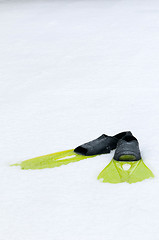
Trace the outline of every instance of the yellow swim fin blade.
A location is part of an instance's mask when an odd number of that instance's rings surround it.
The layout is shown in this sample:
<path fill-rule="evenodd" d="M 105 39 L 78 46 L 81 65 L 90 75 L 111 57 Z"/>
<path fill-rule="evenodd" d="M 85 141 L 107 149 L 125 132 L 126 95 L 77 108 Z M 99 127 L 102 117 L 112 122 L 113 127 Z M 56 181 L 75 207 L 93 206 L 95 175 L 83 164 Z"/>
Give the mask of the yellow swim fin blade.
<path fill-rule="evenodd" d="M 70 163 L 75 162 L 89 158 L 95 157 L 95 155 L 91 156 L 86 156 L 80 155 L 74 152 L 72 148 L 71 150 L 68 150 L 55 153 L 38 157 L 23 161 L 21 162 L 22 163 L 10 165 L 13 166 L 20 166 L 22 170 L 33 169 L 38 169 L 51 168 L 58 167 L 62 165 L 65 165 Z"/>
<path fill-rule="evenodd" d="M 149 178 L 154 177 L 153 173 L 151 171 L 144 163 L 142 159 L 138 161 L 131 161 L 133 162 L 127 161 L 117 161 L 113 159 L 112 160 L 103 170 L 99 175 L 97 179 L 103 182 L 112 183 L 122 183 L 120 182 L 135 183 L 141 181 L 142 181 Z"/>

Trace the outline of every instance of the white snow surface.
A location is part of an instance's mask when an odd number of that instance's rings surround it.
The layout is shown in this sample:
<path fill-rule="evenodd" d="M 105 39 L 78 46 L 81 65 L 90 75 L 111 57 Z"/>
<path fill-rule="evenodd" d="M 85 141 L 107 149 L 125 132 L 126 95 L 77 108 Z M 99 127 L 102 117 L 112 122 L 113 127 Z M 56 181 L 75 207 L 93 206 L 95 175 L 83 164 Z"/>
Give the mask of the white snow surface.
<path fill-rule="evenodd" d="M 0 1 L 0 240 L 117 240 L 150 240 L 159 240 L 159 149 L 158 145 L 159 123 L 159 0 L 115 0 L 43 1 L 34 0 L 22 1 L 5 1 Z M 103 134 L 112 135 L 125 130 L 131 130 L 138 139 L 144 162 L 154 173 L 156 178 L 133 184 L 122 183 L 114 185 L 97 181 L 97 176 L 113 157 L 113 153 L 51 169 L 35 170 L 22 170 L 18 167 L 9 167 L 10 164 L 22 161 L 33 157 L 73 148 Z"/>

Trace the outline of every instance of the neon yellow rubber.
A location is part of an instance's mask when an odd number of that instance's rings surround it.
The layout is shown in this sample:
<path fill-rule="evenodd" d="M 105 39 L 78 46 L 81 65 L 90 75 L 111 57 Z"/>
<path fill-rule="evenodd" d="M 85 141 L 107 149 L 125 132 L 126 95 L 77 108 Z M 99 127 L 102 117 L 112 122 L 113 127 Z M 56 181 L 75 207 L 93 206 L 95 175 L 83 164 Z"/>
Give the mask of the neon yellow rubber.
<path fill-rule="evenodd" d="M 135 183 L 154 176 L 150 169 L 145 165 L 142 159 L 138 161 L 115 161 L 117 160 L 112 159 L 112 160 L 103 170 L 99 175 L 97 179 L 103 182 L 112 183 L 123 183 L 121 182 Z M 72 162 L 76 162 L 82 160 L 95 157 L 97 155 L 89 156 L 85 156 L 77 154 L 71 149 L 72 150 L 68 150 L 50 154 L 38 157 L 23 161 L 20 163 L 14 164 L 10 166 L 20 166 L 22 170 L 35 169 L 39 169 L 50 168 L 59 167 L 59 166 L 68 164 Z M 129 169 L 125 170 L 125 165 L 129 165 Z M 127 160 L 128 156 L 122 156 L 126 158 L 124 159 Z"/>
<path fill-rule="evenodd" d="M 99 175 L 98 178 L 101 182 L 114 183 L 123 183 L 121 182 L 135 183 L 155 176 L 153 174 L 151 171 L 144 163 L 142 159 L 138 161 L 131 161 L 133 162 L 127 161 L 117 161 L 113 159 L 112 160 L 102 171 Z M 129 165 L 129 169 L 127 170 L 124 169 L 124 165 L 127 166 Z"/>
<path fill-rule="evenodd" d="M 68 164 L 72 162 L 76 162 L 85 159 L 94 157 L 97 155 L 89 156 L 85 156 L 77 154 L 71 149 L 72 150 L 68 150 L 55 153 L 38 157 L 23 161 L 19 164 L 14 164 L 10 166 L 20 166 L 22 170 L 23 169 L 25 170 L 30 169 L 39 169 L 50 168 L 59 167 L 59 166 Z"/>

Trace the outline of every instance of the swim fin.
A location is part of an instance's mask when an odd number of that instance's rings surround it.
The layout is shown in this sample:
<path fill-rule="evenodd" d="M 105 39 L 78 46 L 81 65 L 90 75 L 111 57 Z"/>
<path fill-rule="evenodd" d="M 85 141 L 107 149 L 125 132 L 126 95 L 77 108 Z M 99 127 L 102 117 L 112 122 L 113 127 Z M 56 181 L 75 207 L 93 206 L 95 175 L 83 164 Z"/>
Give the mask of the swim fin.
<path fill-rule="evenodd" d="M 118 134 L 113 137 L 110 137 L 104 134 L 98 138 L 92 141 L 82 145 L 88 148 L 87 150 L 88 150 L 86 154 L 84 154 L 83 149 L 81 146 L 74 149 L 63 151 L 42 156 L 23 161 L 21 162 L 22 163 L 10 165 L 13 166 L 20 166 L 22 170 L 23 169 L 37 169 L 50 168 L 59 167 L 59 166 L 68 164 L 72 162 L 76 162 L 85 159 L 89 158 L 94 157 L 98 154 L 106 153 L 110 152 L 110 149 L 112 149 L 116 148 L 117 143 L 121 137 L 125 136 L 127 133 L 132 134 L 129 132 L 123 132 Z"/>
<path fill-rule="evenodd" d="M 114 183 L 120 183 L 122 182 L 135 183 L 154 176 L 150 169 L 145 165 L 141 157 L 141 154 L 139 148 L 139 144 L 137 140 L 134 136 L 130 135 L 128 135 L 124 137 L 118 142 L 116 150 L 114 156 L 112 160 L 103 170 L 99 175 L 97 179 L 103 182 Z"/>

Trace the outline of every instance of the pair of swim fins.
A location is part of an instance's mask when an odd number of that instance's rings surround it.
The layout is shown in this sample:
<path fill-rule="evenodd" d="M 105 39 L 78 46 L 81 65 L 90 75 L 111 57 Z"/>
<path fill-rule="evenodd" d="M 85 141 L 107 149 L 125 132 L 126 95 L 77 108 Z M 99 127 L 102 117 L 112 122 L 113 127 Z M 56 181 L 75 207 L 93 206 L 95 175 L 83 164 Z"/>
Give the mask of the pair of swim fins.
<path fill-rule="evenodd" d="M 106 166 L 100 174 L 99 173 L 98 179 L 103 182 L 116 183 L 126 182 L 130 183 L 134 183 L 154 176 L 150 170 L 144 163 L 141 157 L 141 153 L 140 153 L 138 140 L 134 137 L 130 131 L 124 132 L 118 134 L 114 136 L 109 136 L 104 134 L 98 138 L 94 140 L 81 145 L 74 149 L 69 150 L 51 154 L 31 159 L 24 161 L 19 164 L 14 164 L 14 166 L 21 166 L 22 169 L 38 169 L 58 167 L 58 166 L 65 165 L 72 162 L 76 162 L 87 158 L 91 158 L 96 156 L 102 154 L 110 153 L 110 151 L 116 149 L 114 156 L 110 163 Z"/>
<path fill-rule="evenodd" d="M 140 151 L 139 146 L 138 140 L 134 137 L 130 131 L 126 132 L 123 132 L 116 135 L 112 136 L 103 135 L 96 139 L 90 142 L 84 144 L 76 148 L 74 151 L 79 154 L 83 154 L 87 156 L 97 154 L 109 153 L 111 150 L 116 149 L 114 155 L 113 159 L 111 161 L 103 170 L 99 175 L 98 179 L 103 182 L 116 183 L 124 182 L 133 183 L 147 179 L 154 176 L 150 169 L 145 165 L 142 159 Z"/>

